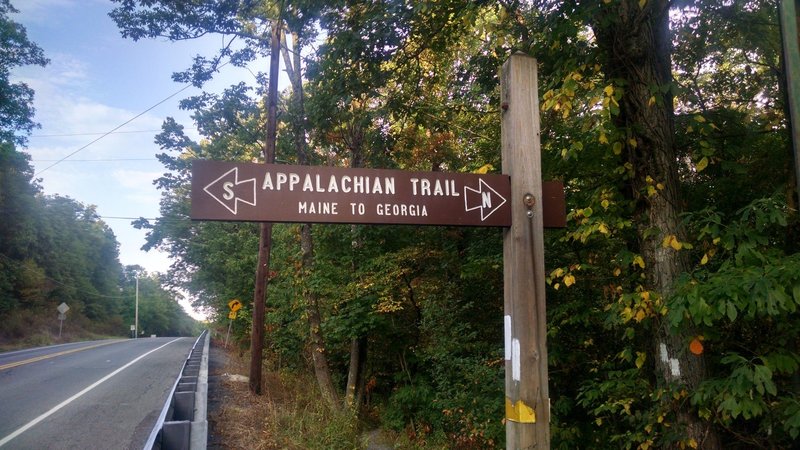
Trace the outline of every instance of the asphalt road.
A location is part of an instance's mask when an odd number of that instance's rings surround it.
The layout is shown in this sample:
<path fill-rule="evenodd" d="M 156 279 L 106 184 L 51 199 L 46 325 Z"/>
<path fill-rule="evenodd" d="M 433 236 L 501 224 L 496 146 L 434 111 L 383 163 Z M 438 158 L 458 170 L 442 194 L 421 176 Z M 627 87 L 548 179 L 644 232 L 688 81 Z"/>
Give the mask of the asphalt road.
<path fill-rule="evenodd" d="M 134 340 L 99 341 L 50 347 L 0 354 L 0 449 L 142 449 L 163 407 L 169 393 L 196 338 L 143 338 Z"/>

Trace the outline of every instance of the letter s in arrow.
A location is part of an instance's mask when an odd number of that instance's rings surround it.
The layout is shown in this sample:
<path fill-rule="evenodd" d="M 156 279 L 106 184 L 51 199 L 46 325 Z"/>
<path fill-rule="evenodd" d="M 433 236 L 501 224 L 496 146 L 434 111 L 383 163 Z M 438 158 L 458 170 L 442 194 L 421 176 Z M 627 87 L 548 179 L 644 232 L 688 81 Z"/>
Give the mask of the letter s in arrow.
<path fill-rule="evenodd" d="M 479 209 L 481 214 L 481 221 L 485 221 L 490 215 L 499 209 L 502 205 L 506 203 L 506 199 L 482 179 L 480 179 L 478 189 L 476 189 L 465 186 L 464 191 L 465 211 L 470 211 Z"/>
<path fill-rule="evenodd" d="M 206 186 L 202 189 L 233 214 L 236 215 L 238 210 L 238 203 L 242 202 L 252 206 L 256 206 L 256 182 L 255 178 L 239 181 L 238 176 L 238 167 L 230 170 Z"/>

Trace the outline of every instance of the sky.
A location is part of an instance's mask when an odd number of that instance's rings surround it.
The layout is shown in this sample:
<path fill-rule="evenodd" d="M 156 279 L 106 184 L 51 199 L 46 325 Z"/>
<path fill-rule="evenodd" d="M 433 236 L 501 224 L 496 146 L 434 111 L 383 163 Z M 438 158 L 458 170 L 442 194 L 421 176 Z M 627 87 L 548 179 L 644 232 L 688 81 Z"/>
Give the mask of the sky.
<path fill-rule="evenodd" d="M 172 81 L 171 74 L 189 68 L 195 55 L 213 56 L 221 43 L 221 36 L 210 36 L 201 40 L 173 43 L 165 39 L 132 41 L 123 38 L 108 14 L 114 6 L 109 0 L 10 0 L 19 13 L 10 18 L 26 27 L 29 39 L 41 47 L 50 62 L 45 68 L 32 66 L 15 69 L 12 73 L 13 80 L 27 83 L 35 92 L 35 120 L 42 126 L 31 133 L 27 149 L 35 172 L 46 195 L 57 194 L 70 197 L 86 205 L 95 205 L 99 216 L 112 228 L 120 244 L 120 260 L 123 265 L 140 265 L 150 273 L 167 271 L 170 261 L 165 253 L 154 250 L 144 253 L 145 231 L 132 228 L 132 218 L 153 218 L 158 217 L 160 194 L 152 182 L 165 171 L 154 155 L 162 151 L 153 141 L 166 117 L 173 117 L 187 128 L 187 134 L 196 139 L 189 112 L 177 108 L 181 99 L 200 93 L 199 89 L 190 87 L 175 95 L 187 86 Z M 203 90 L 220 93 L 226 86 L 242 81 L 252 85 L 256 81 L 251 71 L 228 66 Z M 130 120 L 114 133 L 100 137 Z M 65 161 L 52 165 L 73 152 Z"/>

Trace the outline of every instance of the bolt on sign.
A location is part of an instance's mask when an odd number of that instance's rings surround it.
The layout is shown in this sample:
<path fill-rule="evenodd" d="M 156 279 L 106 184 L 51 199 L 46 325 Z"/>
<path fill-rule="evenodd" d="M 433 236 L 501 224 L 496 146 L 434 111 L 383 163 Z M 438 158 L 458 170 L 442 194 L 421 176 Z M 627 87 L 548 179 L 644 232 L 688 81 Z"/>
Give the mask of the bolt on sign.
<path fill-rule="evenodd" d="M 417 172 L 397 170 L 338 168 L 331 167 L 240 163 L 203 160 L 196 160 L 192 168 L 191 218 L 197 220 L 371 224 L 404 224 L 507 227 L 511 225 L 510 179 L 508 175 L 432 172 Z M 550 204 L 563 215 L 563 191 L 555 185 L 554 202 L 548 201 L 543 208 Z"/>

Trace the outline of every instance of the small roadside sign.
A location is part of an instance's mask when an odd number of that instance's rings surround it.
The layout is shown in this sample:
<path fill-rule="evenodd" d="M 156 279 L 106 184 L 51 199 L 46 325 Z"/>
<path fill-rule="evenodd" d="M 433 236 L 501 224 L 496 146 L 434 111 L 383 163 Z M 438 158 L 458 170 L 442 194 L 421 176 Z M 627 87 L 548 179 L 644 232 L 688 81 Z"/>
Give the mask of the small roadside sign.
<path fill-rule="evenodd" d="M 59 327 L 59 336 L 58 334 L 59 339 L 61 338 L 63 323 L 66 318 L 66 312 L 70 309 L 68 305 L 66 303 L 62 302 L 57 308 L 58 313 Z"/>
<path fill-rule="evenodd" d="M 231 311 L 228 316 L 229 320 L 230 318 L 231 320 L 236 319 L 237 315 L 237 312 L 235 311 Z"/>
<path fill-rule="evenodd" d="M 241 301 L 237 299 L 233 299 L 228 302 L 228 305 L 231 311 L 235 313 L 237 311 L 242 307 Z"/>

